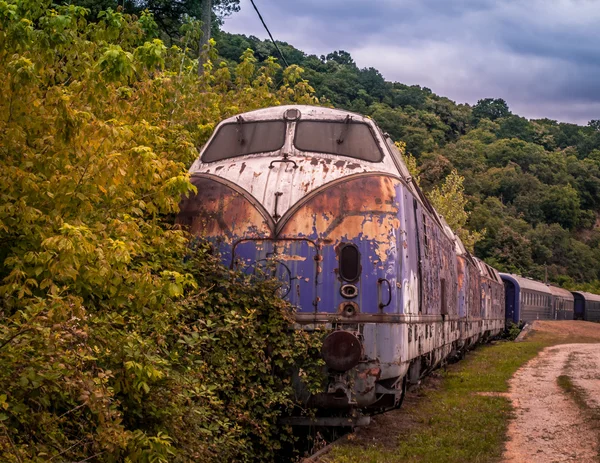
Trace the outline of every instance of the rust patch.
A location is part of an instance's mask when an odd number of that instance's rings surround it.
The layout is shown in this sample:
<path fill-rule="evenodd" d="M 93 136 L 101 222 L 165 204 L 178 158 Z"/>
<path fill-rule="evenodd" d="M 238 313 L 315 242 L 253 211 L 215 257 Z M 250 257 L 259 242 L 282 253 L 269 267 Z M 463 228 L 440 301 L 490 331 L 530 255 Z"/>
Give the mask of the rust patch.
<path fill-rule="evenodd" d="M 247 198 L 222 183 L 203 177 L 192 177 L 192 183 L 197 187 L 198 193 L 182 199 L 180 206 L 180 212 L 177 218 L 176 223 L 188 229 L 194 236 L 217 237 L 229 243 L 235 237 L 255 236 L 266 237 L 270 236 L 271 231 L 267 221 L 257 208 L 249 202 Z"/>
<path fill-rule="evenodd" d="M 357 303 L 350 301 L 345 301 L 340 303 L 337 309 L 337 314 L 347 317 L 354 317 L 360 313 L 360 309 Z"/>
<path fill-rule="evenodd" d="M 295 255 L 283 254 L 278 254 L 278 255 L 274 257 L 280 260 L 291 261 L 305 261 L 307 258 L 304 256 Z"/>
<path fill-rule="evenodd" d="M 372 376 L 376 378 L 378 380 L 380 377 L 381 373 L 381 369 L 378 367 L 374 367 L 372 368 L 363 370 L 358 372 L 357 375 L 360 379 L 367 379 L 368 376 Z"/>
<path fill-rule="evenodd" d="M 331 187 L 313 198 L 297 211 L 281 230 L 281 237 L 292 236 L 313 236 L 317 233 L 317 239 L 321 242 L 328 240 L 335 242 L 354 239 L 361 236 L 365 239 L 374 241 L 379 260 L 383 262 L 387 261 L 389 248 L 395 245 L 395 234 L 400 225 L 397 216 L 398 212 L 397 205 L 394 204 L 396 180 L 386 176 L 375 175 L 353 179 Z"/>

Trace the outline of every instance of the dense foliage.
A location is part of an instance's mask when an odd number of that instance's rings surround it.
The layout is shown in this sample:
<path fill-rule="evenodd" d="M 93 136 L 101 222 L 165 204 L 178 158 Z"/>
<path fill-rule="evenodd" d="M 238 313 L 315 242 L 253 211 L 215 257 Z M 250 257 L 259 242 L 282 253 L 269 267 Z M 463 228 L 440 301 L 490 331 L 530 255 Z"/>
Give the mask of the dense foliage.
<path fill-rule="evenodd" d="M 201 20 L 202 16 L 202 6 L 206 0 L 59 0 L 54 3 L 82 6 L 89 10 L 87 20 L 98 20 L 99 13 L 108 9 L 119 10 L 125 13 L 139 15 L 144 11 L 149 11 L 152 15 L 162 39 L 169 41 L 180 38 L 180 26 L 186 19 Z M 222 22 L 223 18 L 239 10 L 239 0 L 210 0 L 212 8 L 215 26 Z"/>
<path fill-rule="evenodd" d="M 234 69 L 207 64 L 199 78 L 195 64 L 180 46 L 167 47 L 155 37 L 157 26 L 149 12 L 134 17 L 108 9 L 88 23 L 86 9 L 73 6 L 51 6 L 51 1 L 0 0 L 0 363 L 0 461 L 20 463 L 28 461 L 269 461 L 279 444 L 276 416 L 291 405 L 291 388 L 285 371 L 308 355 L 318 340 L 301 331 L 290 335 L 291 309 L 274 295 L 273 282 L 247 284 L 246 278 L 222 268 L 201 242 L 191 249 L 186 234 L 172 226 L 180 196 L 193 190 L 185 172 L 218 121 L 241 111 L 287 102 L 312 103 L 312 91 L 295 66 L 287 68 L 277 89 L 272 79 L 280 67 L 269 59 L 258 69 L 252 52 L 245 51 Z"/>
<path fill-rule="evenodd" d="M 487 98 L 472 106 L 456 103 L 425 88 L 386 81 L 375 68 L 358 68 L 348 52 L 336 51 L 325 56 L 308 55 L 286 43 L 279 43 L 288 62 L 305 68 L 304 76 L 315 89 L 318 96 L 324 96 L 335 106 L 367 114 L 395 139 L 405 142 L 407 152 L 416 156 L 419 166 L 421 184 L 429 193 L 456 169 L 457 176 L 448 180 L 456 185 L 456 180 L 463 176 L 468 220 L 464 230 L 482 238 L 475 244 L 475 253 L 501 270 L 519 273 L 542 280 L 547 276 L 549 280 L 569 286 L 600 290 L 600 233 L 596 225 L 600 209 L 600 121 L 592 121 L 585 127 L 546 119 L 528 120 L 512 113 L 504 100 Z M 251 48 L 259 62 L 277 53 L 272 44 L 255 38 L 221 32 L 215 35 L 221 55 L 231 64 L 235 62 L 242 49 Z"/>

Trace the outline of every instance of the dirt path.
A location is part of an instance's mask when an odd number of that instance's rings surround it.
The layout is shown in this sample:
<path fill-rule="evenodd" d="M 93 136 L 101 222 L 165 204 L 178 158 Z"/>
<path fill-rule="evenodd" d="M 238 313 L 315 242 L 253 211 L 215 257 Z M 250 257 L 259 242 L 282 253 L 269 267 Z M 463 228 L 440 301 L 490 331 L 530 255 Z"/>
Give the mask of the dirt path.
<path fill-rule="evenodd" d="M 517 463 L 547 463 L 571 461 L 579 463 L 598 462 L 598 435 L 597 422 L 591 418 L 591 412 L 582 410 L 570 394 L 565 393 L 558 383 L 558 377 L 565 374 L 576 387 L 581 388 L 587 407 L 598 408 L 600 398 L 600 344 L 565 344 L 544 349 L 538 356 L 520 369 L 510 381 L 510 391 L 509 396 L 513 403 L 516 416 L 509 426 L 504 462 Z"/>

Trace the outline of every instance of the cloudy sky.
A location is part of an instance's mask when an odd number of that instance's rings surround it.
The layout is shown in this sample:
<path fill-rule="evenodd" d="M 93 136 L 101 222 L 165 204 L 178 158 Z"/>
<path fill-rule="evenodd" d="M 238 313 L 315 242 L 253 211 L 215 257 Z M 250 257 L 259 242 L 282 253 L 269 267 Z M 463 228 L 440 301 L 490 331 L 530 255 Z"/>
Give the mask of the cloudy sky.
<path fill-rule="evenodd" d="M 254 0 L 276 40 L 285 41 L 310 54 L 322 55 L 338 49 L 349 51 L 359 67 L 375 67 L 389 80 L 429 87 L 436 93 L 459 102 L 476 103 L 478 99 L 489 97 L 504 98 L 514 113 L 530 118 L 547 117 L 561 121 L 585 124 L 591 119 L 600 119 L 600 0 L 286 0 Z M 266 38 L 267 34 L 248 0 L 241 0 L 241 11 L 225 20 L 225 31 Z"/>

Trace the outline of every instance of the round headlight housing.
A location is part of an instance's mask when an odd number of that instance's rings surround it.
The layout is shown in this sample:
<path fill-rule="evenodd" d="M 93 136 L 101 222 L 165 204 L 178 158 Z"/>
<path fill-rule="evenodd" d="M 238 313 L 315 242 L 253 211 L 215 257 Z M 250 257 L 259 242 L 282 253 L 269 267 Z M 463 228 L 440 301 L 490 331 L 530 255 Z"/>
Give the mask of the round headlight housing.
<path fill-rule="evenodd" d="M 323 359 L 328 367 L 335 371 L 342 372 L 349 370 L 358 364 L 362 355 L 362 344 L 355 334 L 351 332 L 342 330 L 331 332 L 325 339 L 321 351 Z"/>

